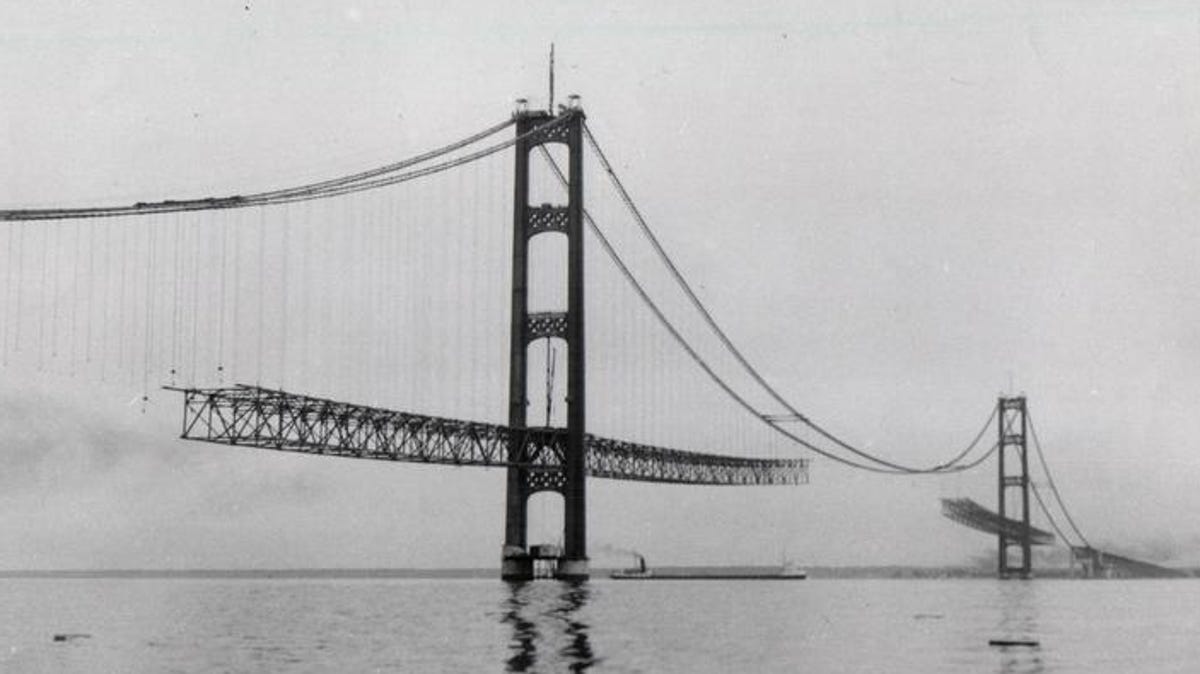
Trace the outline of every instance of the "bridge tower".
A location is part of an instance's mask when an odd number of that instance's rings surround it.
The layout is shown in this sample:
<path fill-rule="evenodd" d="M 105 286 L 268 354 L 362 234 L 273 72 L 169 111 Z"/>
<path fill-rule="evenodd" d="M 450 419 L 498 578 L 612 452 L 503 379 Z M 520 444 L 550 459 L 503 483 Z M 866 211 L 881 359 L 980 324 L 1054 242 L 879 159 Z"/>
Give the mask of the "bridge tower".
<path fill-rule="evenodd" d="M 534 578 L 534 559 L 550 557 L 555 565 L 555 577 L 566 579 L 587 579 L 585 484 L 586 477 L 585 408 L 583 172 L 583 124 L 585 117 L 576 97 L 570 97 L 570 103 L 556 115 L 546 111 L 525 110 L 521 101 L 515 115 L 517 140 L 515 148 L 509 408 L 508 425 L 513 429 L 527 429 L 528 347 L 535 339 L 551 337 L 564 339 L 567 345 L 567 424 L 563 455 L 558 466 L 510 466 L 507 470 L 506 518 L 501 575 L 504 580 L 520 581 Z M 563 234 L 567 237 L 567 306 L 565 311 L 529 313 L 528 307 L 529 273 L 529 240 L 536 235 Z M 567 204 L 530 205 L 529 154 L 547 143 L 563 143 L 569 150 Z M 564 499 L 563 550 L 547 551 L 539 545 L 531 549 L 527 541 L 528 499 L 539 491 L 557 491 Z M 508 453 L 516 463 L 524 459 L 524 444 L 517 438 Z"/>
<path fill-rule="evenodd" d="M 1001 397 L 998 401 L 998 512 L 1001 518 L 1011 518 L 1022 523 L 1021 535 L 1006 533 L 1003 528 L 998 535 L 998 576 L 1003 579 L 1013 578 L 1030 579 L 1032 574 L 1031 548 L 1032 544 L 1032 530 L 1030 524 L 1029 479 L 1027 453 L 1027 430 L 1026 399 L 1022 396 L 1009 398 Z M 1020 562 L 1014 562 L 1011 554 L 1014 548 L 1020 548 Z"/>

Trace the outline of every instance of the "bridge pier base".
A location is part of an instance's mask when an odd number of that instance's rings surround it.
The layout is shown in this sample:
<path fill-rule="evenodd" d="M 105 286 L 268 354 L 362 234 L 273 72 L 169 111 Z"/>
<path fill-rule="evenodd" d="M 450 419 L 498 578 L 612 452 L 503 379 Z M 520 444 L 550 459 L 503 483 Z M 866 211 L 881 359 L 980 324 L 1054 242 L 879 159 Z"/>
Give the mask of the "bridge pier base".
<path fill-rule="evenodd" d="M 586 559 L 560 559 L 555 577 L 558 579 L 572 581 L 587 580 L 589 576 L 589 561 Z"/>
<path fill-rule="evenodd" d="M 501 570 L 501 577 L 503 581 L 512 582 L 522 582 L 534 580 L 534 560 L 524 549 L 512 549 L 506 545 L 502 555 Z"/>
<path fill-rule="evenodd" d="M 535 545 L 529 551 L 513 546 L 505 546 L 502 557 L 501 568 L 501 579 L 507 582 L 524 582 L 542 578 L 551 578 L 567 581 L 581 581 L 589 579 L 589 559 L 570 559 L 560 556 L 561 549 L 556 546 Z"/>

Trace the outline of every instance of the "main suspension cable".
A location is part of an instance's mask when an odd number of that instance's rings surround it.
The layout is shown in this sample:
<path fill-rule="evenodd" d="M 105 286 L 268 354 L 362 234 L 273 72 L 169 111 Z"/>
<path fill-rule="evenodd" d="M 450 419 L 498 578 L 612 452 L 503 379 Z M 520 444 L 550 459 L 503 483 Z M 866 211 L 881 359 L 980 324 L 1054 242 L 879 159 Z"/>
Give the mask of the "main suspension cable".
<path fill-rule="evenodd" d="M 1029 428 L 1038 458 L 1047 479 L 1047 483 L 1070 527 L 1085 546 L 1090 548 L 1091 545 L 1081 532 L 1066 506 L 1056 485 L 1051 472 L 1045 460 L 1031 415 L 1027 415 L 1029 419 Z"/>
<path fill-rule="evenodd" d="M 565 123 L 565 117 L 561 117 L 545 124 L 502 142 L 488 146 L 474 152 L 407 172 L 367 181 L 357 182 L 339 187 L 308 192 L 300 192 L 282 197 L 268 200 L 262 200 L 251 197 L 233 197 L 240 202 L 226 207 L 237 207 L 255 205 L 266 205 L 299 202 L 332 197 L 385 187 L 446 171 L 487 157 L 507 149 L 532 136 L 543 133 L 551 128 Z"/>
<path fill-rule="evenodd" d="M 397 172 L 448 154 L 495 134 L 514 123 L 514 119 L 507 120 L 461 140 L 404 160 L 354 174 L 291 188 L 261 192 L 248 195 L 151 202 L 139 202 L 129 206 L 0 210 L 0 220 L 12 221 L 107 217 L 200 210 L 235 208 L 283 203 L 335 196 L 382 187 L 447 170 L 506 149 L 528 135 L 539 133 L 564 122 L 564 117 L 532 130 L 521 136 L 488 147 L 476 152 L 418 170 L 397 174 Z"/>
<path fill-rule="evenodd" d="M 996 416 L 995 408 L 980 431 L 970 445 L 952 460 L 928 469 L 920 469 L 898 466 L 880 466 L 861 463 L 831 453 L 809 442 L 781 426 L 779 422 L 758 410 L 721 378 L 670 321 L 649 295 L 616 251 L 588 211 L 584 209 L 583 213 L 584 219 L 606 253 L 642 301 L 677 343 L 708 376 L 722 390 L 743 409 L 785 437 L 817 454 L 851 467 L 884 474 L 925 474 L 959 472 L 975 466 L 995 451 L 995 446 L 979 460 L 966 466 L 954 465 L 975 448 Z M 568 183 L 566 176 L 544 146 L 539 146 L 540 152 L 557 178 L 565 187 Z M 874 457 L 863 454 L 863 458 L 882 463 Z"/>
<path fill-rule="evenodd" d="M 270 198 L 286 196 L 297 193 L 307 193 L 363 181 L 405 169 L 471 145 L 495 134 L 509 127 L 515 122 L 515 118 L 510 118 L 465 138 L 427 152 L 397 162 L 343 177 L 331 179 L 303 186 L 261 193 L 257 196 L 261 198 Z"/>
<path fill-rule="evenodd" d="M 993 443 L 993 445 L 982 455 L 968 463 L 956 464 L 952 472 L 964 472 L 970 470 L 979 465 L 995 454 L 999 447 L 999 443 Z"/>
<path fill-rule="evenodd" d="M 584 124 L 584 136 L 607 174 L 610 181 L 632 216 L 658 256 L 710 329 L 742 367 L 759 386 L 782 407 L 789 412 L 790 418 L 800 422 L 843 449 L 863 458 L 901 473 L 924 473 L 941 472 L 952 467 L 964 458 L 976 445 L 991 422 L 991 417 L 984 428 L 971 444 L 957 456 L 950 460 L 928 469 L 916 468 L 883 459 L 858 448 L 842 440 L 811 420 L 783 397 L 744 356 L 716 321 L 661 245 L 600 147 L 588 126 Z M 756 411 L 765 423 L 778 429 L 778 420 Z"/>
<path fill-rule="evenodd" d="M 1041 511 L 1045 516 L 1053 529 L 1062 541 L 1070 547 L 1070 541 L 1066 536 L 1050 512 L 1034 482 L 1030 481 L 1029 485 L 1033 493 Z"/>

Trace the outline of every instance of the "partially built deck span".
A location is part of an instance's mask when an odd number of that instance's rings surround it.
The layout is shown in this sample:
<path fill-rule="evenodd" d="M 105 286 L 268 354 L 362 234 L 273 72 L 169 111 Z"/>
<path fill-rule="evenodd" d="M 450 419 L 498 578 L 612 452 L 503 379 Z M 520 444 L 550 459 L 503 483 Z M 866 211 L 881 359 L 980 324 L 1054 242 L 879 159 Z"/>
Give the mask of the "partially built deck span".
<path fill-rule="evenodd" d="M 1027 528 L 1021 521 L 1003 517 L 968 498 L 946 498 L 941 500 L 942 506 L 942 514 L 953 521 L 968 527 L 990 534 L 998 534 L 1003 533 L 1014 538 L 1022 538 L 1028 533 L 1032 545 L 1049 545 L 1055 542 L 1054 534 L 1031 526 Z"/>
<path fill-rule="evenodd" d="M 222 388 L 172 388 L 184 394 L 183 439 L 230 445 L 342 457 L 450 465 L 499 467 L 521 464 L 548 481 L 559 480 L 567 436 L 565 428 L 512 428 L 507 426 L 388 410 L 247 385 Z M 587 473 L 591 477 L 665 483 L 721 485 L 801 485 L 808 482 L 808 459 L 760 459 L 683 451 L 594 436 L 586 435 Z M 524 457 L 520 464 L 513 461 L 512 456 Z"/>

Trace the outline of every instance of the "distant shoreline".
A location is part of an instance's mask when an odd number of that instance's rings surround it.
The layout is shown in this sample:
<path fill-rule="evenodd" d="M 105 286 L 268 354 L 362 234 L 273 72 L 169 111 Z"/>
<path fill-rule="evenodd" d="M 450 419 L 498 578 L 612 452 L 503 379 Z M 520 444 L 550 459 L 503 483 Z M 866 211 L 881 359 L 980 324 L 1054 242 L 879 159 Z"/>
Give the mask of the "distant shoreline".
<path fill-rule="evenodd" d="M 76 579 L 350 579 L 425 578 L 429 579 L 448 578 L 485 578 L 497 576 L 499 572 L 494 569 L 415 569 L 393 568 L 316 568 L 312 569 L 94 569 L 72 570 L 0 570 L 0 579 L 28 579 L 33 578 Z"/>
<path fill-rule="evenodd" d="M 499 571 L 495 568 L 455 569 L 360 568 L 318 568 L 314 569 L 73 569 L 51 570 L 0 570 L 0 579 L 496 579 Z M 962 567 L 858 566 L 848 567 L 807 567 L 808 577 L 814 579 L 989 579 L 996 577 L 994 570 Z M 655 569 L 664 573 L 711 574 L 744 572 L 757 573 L 776 571 L 777 567 L 751 566 L 662 566 Z M 1048 568 L 1035 571 L 1036 578 L 1072 578 L 1072 572 L 1065 568 Z M 593 568 L 593 579 L 606 579 L 615 568 Z M 1200 569 L 1181 569 L 1192 577 L 1200 576 Z"/>

